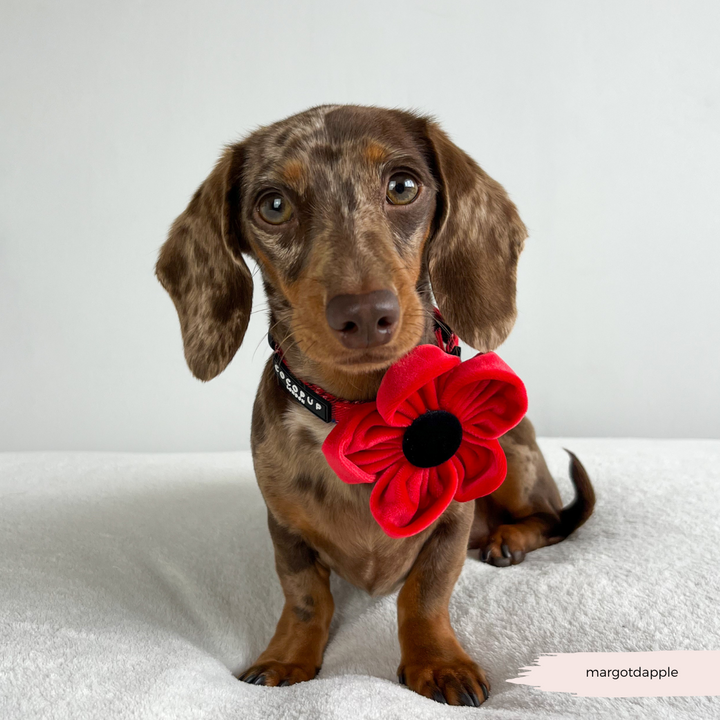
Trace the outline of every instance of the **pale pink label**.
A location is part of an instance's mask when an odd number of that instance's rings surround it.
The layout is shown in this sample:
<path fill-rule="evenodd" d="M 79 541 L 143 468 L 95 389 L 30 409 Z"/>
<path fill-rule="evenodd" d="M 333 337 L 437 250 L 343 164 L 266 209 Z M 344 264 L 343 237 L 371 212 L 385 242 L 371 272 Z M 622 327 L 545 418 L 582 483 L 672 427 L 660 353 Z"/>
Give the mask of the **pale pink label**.
<path fill-rule="evenodd" d="M 544 691 L 565 692 L 585 697 L 705 696 L 720 696 L 720 651 L 659 651 L 655 652 L 617 652 L 542 654 L 532 666 L 521 668 L 519 677 L 507 682 L 532 686 Z"/>

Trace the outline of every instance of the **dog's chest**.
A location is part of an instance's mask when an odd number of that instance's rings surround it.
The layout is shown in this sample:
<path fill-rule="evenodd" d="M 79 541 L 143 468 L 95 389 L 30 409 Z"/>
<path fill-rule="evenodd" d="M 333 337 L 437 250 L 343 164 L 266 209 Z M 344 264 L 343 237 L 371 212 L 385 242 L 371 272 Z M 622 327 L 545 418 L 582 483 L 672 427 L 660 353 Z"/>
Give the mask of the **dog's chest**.
<path fill-rule="evenodd" d="M 342 482 L 330 469 L 322 453 L 322 443 L 333 426 L 323 423 L 299 406 L 291 406 L 285 414 L 284 423 L 287 433 L 289 455 L 296 469 L 293 482 L 288 483 L 283 499 L 275 498 L 273 511 L 279 511 L 303 536 L 307 543 L 317 551 L 322 562 L 350 582 L 373 594 L 382 594 L 392 591 L 404 578 L 410 570 L 425 539 L 425 533 L 410 538 L 396 539 L 388 537 L 374 519 L 369 508 L 369 498 L 373 486 L 369 484 L 350 485 Z"/>

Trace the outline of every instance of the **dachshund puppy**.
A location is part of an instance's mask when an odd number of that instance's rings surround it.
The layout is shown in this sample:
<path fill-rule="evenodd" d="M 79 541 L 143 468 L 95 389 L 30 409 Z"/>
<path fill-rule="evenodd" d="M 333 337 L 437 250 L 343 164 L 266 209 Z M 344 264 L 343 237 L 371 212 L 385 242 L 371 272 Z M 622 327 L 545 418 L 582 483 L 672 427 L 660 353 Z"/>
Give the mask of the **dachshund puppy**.
<path fill-rule="evenodd" d="M 351 402 L 373 400 L 387 367 L 420 343 L 433 343 L 433 296 L 445 322 L 470 346 L 486 353 L 506 339 L 515 321 L 516 266 L 527 232 L 506 193 L 429 118 L 398 110 L 336 105 L 317 107 L 252 133 L 246 140 L 229 147 L 173 226 L 159 256 L 156 273 L 178 311 L 187 363 L 197 378 L 210 381 L 228 365 L 242 342 L 250 316 L 253 282 L 243 255 L 257 261 L 269 303 L 270 332 L 294 376 Z M 577 498 L 565 509 L 527 418 L 500 440 L 508 461 L 507 480 L 491 495 L 469 503 L 453 502 L 434 524 L 416 535 L 395 540 L 384 533 L 369 511 L 370 484 L 344 484 L 329 467 L 320 448 L 332 427 L 297 403 L 277 381 L 271 357 L 265 369 L 253 408 L 251 441 L 257 479 L 265 500 L 278 573 L 286 601 L 273 638 L 253 666 L 239 677 L 246 682 L 277 686 L 309 680 L 319 672 L 334 607 L 329 582 L 331 570 L 375 596 L 398 589 L 399 680 L 416 692 L 442 703 L 477 706 L 488 698 L 489 684 L 483 671 L 460 646 L 449 621 L 448 602 L 469 548 L 478 549 L 482 560 L 498 567 L 520 563 L 527 552 L 562 540 L 590 516 L 595 501 L 592 486 L 580 462 L 571 454 L 571 472 Z"/>

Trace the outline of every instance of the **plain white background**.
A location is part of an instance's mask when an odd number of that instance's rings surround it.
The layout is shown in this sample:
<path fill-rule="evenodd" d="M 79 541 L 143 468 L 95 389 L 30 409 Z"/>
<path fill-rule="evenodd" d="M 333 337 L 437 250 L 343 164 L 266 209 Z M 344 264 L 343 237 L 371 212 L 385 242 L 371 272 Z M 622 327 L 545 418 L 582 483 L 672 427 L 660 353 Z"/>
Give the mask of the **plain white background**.
<path fill-rule="evenodd" d="M 259 374 L 269 352 L 263 338 L 267 321 L 260 289 L 247 339 L 227 372 L 207 385 L 194 380 L 184 364 L 178 322 L 171 302 L 153 276 L 153 265 L 168 228 L 212 166 L 224 143 L 316 103 L 345 102 L 414 108 L 437 115 L 456 142 L 508 189 L 531 232 L 519 270 L 519 321 L 500 353 L 527 382 L 531 417 L 543 435 L 589 436 L 720 437 L 720 289 L 720 6 L 716 1 L 603 0 L 362 2 L 106 2 L 3 2 L 0 12 L 0 449 L 213 450 L 248 448 L 251 406 Z"/>

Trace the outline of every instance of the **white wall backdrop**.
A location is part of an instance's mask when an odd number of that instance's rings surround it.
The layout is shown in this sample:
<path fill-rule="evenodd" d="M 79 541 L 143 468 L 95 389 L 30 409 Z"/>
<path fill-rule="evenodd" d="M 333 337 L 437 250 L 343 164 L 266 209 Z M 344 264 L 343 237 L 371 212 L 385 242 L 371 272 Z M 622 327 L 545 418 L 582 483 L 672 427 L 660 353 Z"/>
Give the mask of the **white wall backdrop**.
<path fill-rule="evenodd" d="M 259 373 L 267 356 L 264 312 L 255 313 L 245 342 L 228 371 L 207 385 L 194 380 L 184 364 L 178 323 L 171 302 L 153 276 L 153 264 L 168 227 L 210 169 L 222 145 L 257 127 L 322 102 L 347 102 L 416 108 L 438 115 L 453 138 L 509 190 L 531 232 L 520 267 L 519 322 L 500 352 L 529 385 L 532 418 L 541 434 L 583 436 L 720 437 L 720 3 L 686 0 L 520 1 L 309 2 L 205 1 L 43 2 L 2 0 L 0 18 L 0 449 L 214 450 L 248 448 L 250 411 Z"/>

